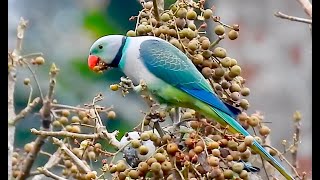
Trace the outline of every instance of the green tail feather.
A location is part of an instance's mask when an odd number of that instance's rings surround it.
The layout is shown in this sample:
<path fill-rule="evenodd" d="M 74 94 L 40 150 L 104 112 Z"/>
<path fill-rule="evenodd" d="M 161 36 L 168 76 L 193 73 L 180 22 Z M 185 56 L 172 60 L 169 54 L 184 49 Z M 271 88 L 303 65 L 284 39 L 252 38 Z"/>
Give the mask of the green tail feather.
<path fill-rule="evenodd" d="M 272 165 L 288 180 L 294 180 L 294 179 L 285 169 L 274 157 L 272 157 L 255 139 L 254 142 L 252 146 L 249 148 L 252 148 L 255 152 L 259 154 L 267 161 Z M 250 135 L 238 122 L 228 115 L 217 109 L 213 108 L 211 109 L 217 114 L 212 116 L 216 119 L 217 118 L 216 115 L 218 115 L 219 116 L 217 120 L 218 122 L 223 124 L 227 124 L 232 127 L 231 130 L 231 131 L 240 133 L 245 136 L 250 136 Z M 225 122 L 219 122 L 223 120 Z M 208 112 L 205 114 L 209 114 Z"/>

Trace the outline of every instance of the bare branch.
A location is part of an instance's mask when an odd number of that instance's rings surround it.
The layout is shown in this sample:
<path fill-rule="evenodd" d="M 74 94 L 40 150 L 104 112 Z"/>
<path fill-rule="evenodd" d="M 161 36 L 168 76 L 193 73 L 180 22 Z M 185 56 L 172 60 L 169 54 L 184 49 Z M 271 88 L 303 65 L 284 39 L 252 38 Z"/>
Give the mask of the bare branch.
<path fill-rule="evenodd" d="M 160 21 L 160 13 L 161 15 L 164 10 L 164 0 L 153 0 L 154 14 L 157 21 Z"/>
<path fill-rule="evenodd" d="M 57 175 L 56 175 L 45 168 L 43 167 L 39 167 L 37 170 L 41 173 L 48 177 L 49 177 L 56 180 L 68 180 L 66 179 L 61 177 Z"/>
<path fill-rule="evenodd" d="M 46 170 L 51 168 L 55 165 L 58 164 L 61 159 L 61 151 L 59 147 L 56 152 L 52 155 L 51 156 L 48 161 L 44 166 L 43 169 L 47 169 Z M 42 171 L 43 174 L 39 174 L 39 175 L 34 176 L 32 180 L 40 180 L 44 178 L 44 177 L 43 173 L 44 174 Z M 40 173 L 41 173 L 41 171 L 39 171 Z"/>
<path fill-rule="evenodd" d="M 52 121 L 51 110 L 51 106 L 53 98 L 53 94 L 56 81 L 55 78 L 59 70 L 55 65 L 56 64 L 52 64 L 49 75 L 50 75 L 50 79 L 49 88 L 47 95 L 47 96 L 44 100 L 42 108 L 40 110 L 40 114 L 42 122 L 41 128 L 47 131 L 48 130 L 50 129 L 51 121 Z M 22 167 L 22 171 L 17 178 L 17 180 L 23 180 L 27 178 L 28 177 L 33 164 L 47 136 L 38 136 L 35 141 L 34 147 L 33 148 L 31 152 L 29 152 L 26 158 Z"/>
<path fill-rule="evenodd" d="M 297 0 L 303 8 L 307 15 L 311 18 L 312 18 L 312 5 L 309 0 Z"/>
<path fill-rule="evenodd" d="M 274 14 L 275 16 L 283 19 L 287 19 L 287 20 L 300 22 L 308 24 L 312 24 L 312 20 L 298 17 L 292 16 L 287 15 L 279 11 L 280 12 L 277 12 Z"/>
<path fill-rule="evenodd" d="M 103 135 L 102 134 L 100 135 L 96 133 L 92 134 L 84 134 L 74 133 L 66 131 L 39 131 L 32 127 L 31 132 L 37 135 L 48 136 L 56 137 L 60 136 L 67 137 L 83 139 L 96 139 Z"/>
<path fill-rule="evenodd" d="M 295 125 L 295 131 L 293 139 L 294 139 L 294 144 L 292 145 L 294 145 L 292 149 L 291 148 L 293 165 L 294 168 L 298 168 L 298 160 L 297 156 L 298 150 L 298 145 L 300 141 L 300 134 L 301 124 L 300 122 L 296 122 Z"/>
<path fill-rule="evenodd" d="M 91 172 L 90 168 L 83 163 L 82 160 L 79 159 L 76 155 L 72 153 L 70 149 L 60 140 L 54 137 L 51 139 L 53 139 L 53 143 L 58 145 L 61 149 L 63 151 L 70 157 L 77 166 L 85 172 L 87 172 L 85 173 Z"/>
<path fill-rule="evenodd" d="M 16 47 L 13 51 L 13 52 L 8 54 L 8 107 L 8 178 L 11 179 L 12 173 L 12 156 L 14 143 L 15 131 L 15 125 L 10 123 L 15 119 L 16 115 L 15 116 L 14 99 L 14 90 L 15 86 L 16 76 L 15 68 L 16 64 L 19 60 L 22 47 L 23 37 L 24 39 L 24 33 L 27 26 L 28 21 L 24 20 L 21 16 L 19 24 L 17 28 L 17 42 Z"/>
<path fill-rule="evenodd" d="M 27 114 L 31 112 L 34 107 L 40 103 L 40 98 L 38 97 L 36 98 L 29 104 L 28 105 L 27 107 L 20 111 L 20 112 L 11 123 L 14 125 L 20 120 L 26 117 Z"/>

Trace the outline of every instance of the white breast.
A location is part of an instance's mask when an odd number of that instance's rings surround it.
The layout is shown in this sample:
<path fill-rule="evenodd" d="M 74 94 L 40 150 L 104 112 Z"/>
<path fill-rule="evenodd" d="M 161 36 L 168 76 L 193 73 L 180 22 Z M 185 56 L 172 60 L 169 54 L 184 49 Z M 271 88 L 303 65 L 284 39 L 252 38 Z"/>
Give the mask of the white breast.
<path fill-rule="evenodd" d="M 125 60 L 125 64 L 122 70 L 133 82 L 135 85 L 139 84 L 140 80 L 144 80 L 147 84 L 162 81 L 156 77 L 151 73 L 149 71 L 145 66 L 141 60 L 139 59 L 140 55 L 139 48 L 140 48 L 140 44 L 145 40 L 150 39 L 156 39 L 153 37 L 148 36 L 144 36 L 142 37 L 136 37 L 130 38 L 129 43 L 127 47 L 126 53 L 123 60 Z"/>

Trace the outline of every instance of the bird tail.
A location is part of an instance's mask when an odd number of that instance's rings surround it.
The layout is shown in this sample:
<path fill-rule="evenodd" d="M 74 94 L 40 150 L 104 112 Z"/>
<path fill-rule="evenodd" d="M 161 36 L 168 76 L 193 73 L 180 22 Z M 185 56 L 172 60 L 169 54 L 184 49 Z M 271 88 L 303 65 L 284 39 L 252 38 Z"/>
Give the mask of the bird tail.
<path fill-rule="evenodd" d="M 274 167 L 288 180 L 294 180 L 294 179 L 285 169 L 278 161 L 267 152 L 265 148 L 263 148 L 254 138 L 254 141 L 252 145 L 249 147 L 252 149 L 257 153 L 259 154 Z M 213 117 L 217 118 L 221 117 L 220 122 L 221 120 L 225 121 L 221 123 L 226 124 L 228 124 L 230 127 L 231 125 L 231 132 L 236 132 L 240 133 L 245 136 L 250 136 L 249 132 L 248 132 L 234 119 L 225 113 L 219 110 L 212 107 L 212 109 L 216 115 L 213 115 Z M 219 117 L 215 116 L 218 115 Z"/>

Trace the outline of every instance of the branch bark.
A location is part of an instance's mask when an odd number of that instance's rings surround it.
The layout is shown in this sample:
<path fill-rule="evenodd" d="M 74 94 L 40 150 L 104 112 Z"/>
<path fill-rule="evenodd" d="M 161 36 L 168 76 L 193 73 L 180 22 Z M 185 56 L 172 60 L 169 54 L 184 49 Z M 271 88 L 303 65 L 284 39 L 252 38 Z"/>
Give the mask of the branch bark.
<path fill-rule="evenodd" d="M 44 100 L 42 108 L 40 110 L 40 114 L 42 122 L 41 129 L 45 130 L 46 131 L 50 130 L 51 120 L 52 122 L 51 107 L 52 101 L 53 99 L 54 89 L 56 82 L 55 78 L 59 70 L 55 65 L 56 64 L 52 64 L 50 70 L 50 74 L 49 72 L 50 78 L 49 89 L 47 95 Z M 37 137 L 35 141 L 34 146 L 31 152 L 29 152 L 26 158 L 22 167 L 21 172 L 17 178 L 17 180 L 25 180 L 29 175 L 33 164 L 41 148 L 44 143 L 47 136 L 43 136 L 41 135 Z"/>
<path fill-rule="evenodd" d="M 8 54 L 8 179 L 11 179 L 12 173 L 12 155 L 14 147 L 15 125 L 11 123 L 15 118 L 16 117 L 14 105 L 14 91 L 16 79 L 16 74 L 15 69 L 16 65 L 19 60 L 22 47 L 23 37 L 24 39 L 24 33 L 27 26 L 28 21 L 24 20 L 21 16 L 19 24 L 17 28 L 17 42 L 16 47 L 13 52 Z"/>

